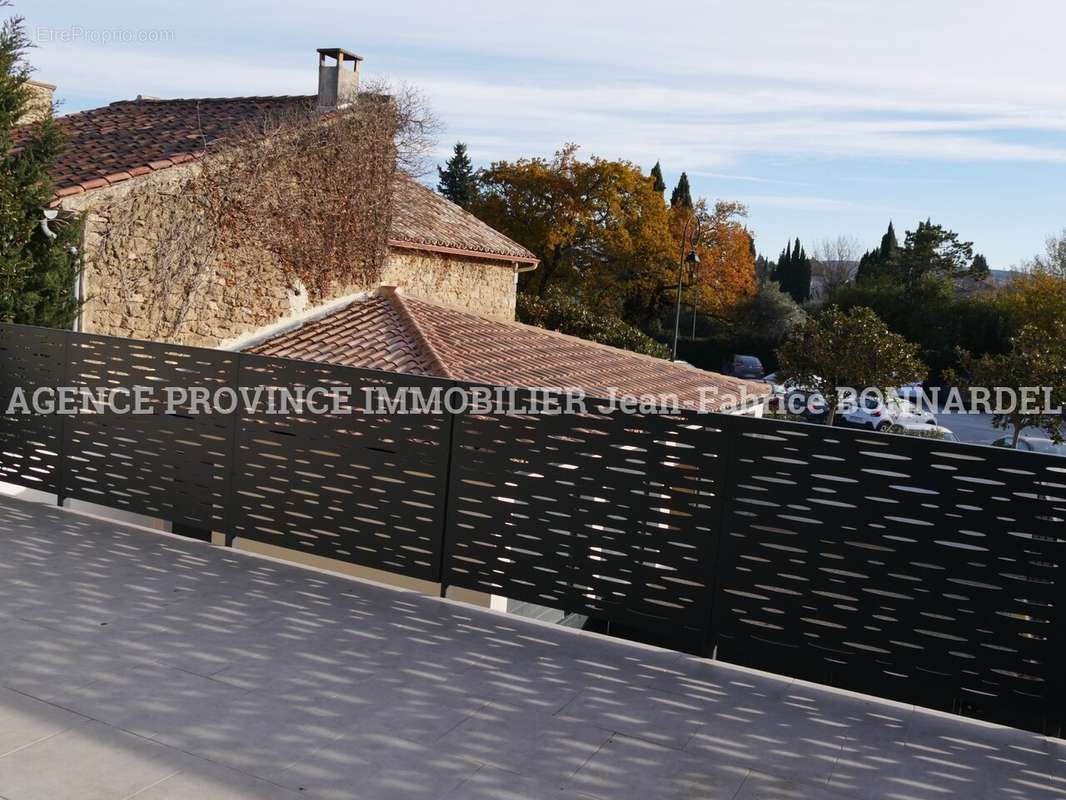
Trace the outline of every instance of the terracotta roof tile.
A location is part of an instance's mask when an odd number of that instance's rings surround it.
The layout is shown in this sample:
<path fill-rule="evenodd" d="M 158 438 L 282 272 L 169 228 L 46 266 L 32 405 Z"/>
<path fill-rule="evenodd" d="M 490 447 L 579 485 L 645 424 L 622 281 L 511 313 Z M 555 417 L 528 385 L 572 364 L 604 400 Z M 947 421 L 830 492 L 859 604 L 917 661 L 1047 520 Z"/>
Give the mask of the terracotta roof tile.
<path fill-rule="evenodd" d="M 106 186 L 154 171 L 192 161 L 201 153 L 205 144 L 260 118 L 312 106 L 314 96 L 281 96 L 160 100 L 121 101 L 99 108 L 58 117 L 57 122 L 67 137 L 67 146 L 51 173 L 58 198 Z M 389 242 L 395 246 L 435 247 L 484 254 L 489 258 L 536 262 L 531 252 L 409 177 L 399 173 L 394 183 L 394 215 Z M 28 128 L 15 132 L 16 145 Z"/>
<path fill-rule="evenodd" d="M 478 383 L 517 387 L 577 387 L 593 397 L 605 397 L 612 390 L 631 395 L 675 395 L 686 407 L 718 408 L 745 392 L 752 399 L 768 393 L 766 384 L 750 382 L 676 364 L 514 322 L 502 322 L 386 291 L 383 296 L 357 301 L 338 312 L 278 336 L 249 350 L 256 353 L 424 375 L 433 375 Z"/>
<path fill-rule="evenodd" d="M 249 349 L 259 354 L 333 363 L 346 366 L 393 371 L 418 375 L 439 375 L 415 334 L 392 300 L 386 296 L 375 296 L 363 301 L 354 302 L 343 309 L 319 320 L 313 321 Z"/>
<path fill-rule="evenodd" d="M 509 255 L 521 261 L 537 261 L 530 251 L 489 226 L 473 215 L 406 175 L 399 174 L 394 183 L 395 208 L 390 236 L 394 239 L 411 243 L 493 254 Z"/>

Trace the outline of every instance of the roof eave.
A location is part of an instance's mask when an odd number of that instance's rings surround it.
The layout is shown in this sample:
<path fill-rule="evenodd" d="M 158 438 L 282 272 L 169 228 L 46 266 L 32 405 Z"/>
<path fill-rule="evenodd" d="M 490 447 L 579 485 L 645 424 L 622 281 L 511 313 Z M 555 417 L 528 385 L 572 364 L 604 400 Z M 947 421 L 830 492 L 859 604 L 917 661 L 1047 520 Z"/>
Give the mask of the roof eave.
<path fill-rule="evenodd" d="M 466 258 L 475 258 L 494 261 L 505 262 L 510 264 L 517 263 L 529 265 L 536 267 L 539 263 L 539 259 L 531 256 L 523 256 L 519 255 L 472 250 L 448 246 L 422 243 L 390 238 L 387 243 L 391 247 L 416 250 L 458 256 Z"/>

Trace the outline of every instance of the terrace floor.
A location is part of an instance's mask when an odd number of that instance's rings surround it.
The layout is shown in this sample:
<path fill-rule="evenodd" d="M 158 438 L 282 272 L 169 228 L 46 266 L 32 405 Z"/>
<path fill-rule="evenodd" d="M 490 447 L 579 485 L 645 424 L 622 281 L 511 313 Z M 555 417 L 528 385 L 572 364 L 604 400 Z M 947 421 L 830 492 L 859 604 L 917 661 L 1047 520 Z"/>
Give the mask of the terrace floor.
<path fill-rule="evenodd" d="M 738 798 L 1066 798 L 1066 742 L 829 690 L 564 628 L 553 627 L 5 498 L 0 503 L 0 795 L 7 800 L 313 798 L 419 798 L 535 800 L 550 798 Z"/>

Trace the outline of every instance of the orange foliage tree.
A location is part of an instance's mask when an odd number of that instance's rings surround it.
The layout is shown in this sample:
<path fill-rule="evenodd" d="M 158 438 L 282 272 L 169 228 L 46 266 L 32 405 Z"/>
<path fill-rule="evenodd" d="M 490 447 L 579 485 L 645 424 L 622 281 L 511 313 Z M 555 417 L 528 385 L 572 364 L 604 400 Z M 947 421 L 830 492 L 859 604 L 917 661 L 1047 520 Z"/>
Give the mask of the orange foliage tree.
<path fill-rule="evenodd" d="M 712 210 L 702 199 L 697 205 L 696 212 L 701 217 L 701 235 L 697 250 L 700 262 L 690 279 L 685 303 L 690 307 L 695 307 L 699 313 L 731 321 L 738 304 L 756 294 L 755 252 L 753 238 L 742 222 L 747 215 L 747 208 L 741 203 L 717 200 Z"/>
<path fill-rule="evenodd" d="M 570 144 L 548 159 L 537 158 L 496 162 L 479 174 L 479 190 L 471 208 L 474 214 L 527 247 L 542 260 L 539 269 L 522 275 L 521 291 L 541 296 L 554 289 L 579 299 L 594 311 L 621 315 L 627 322 L 644 327 L 675 303 L 683 210 L 669 208 L 652 178 L 627 160 L 579 159 L 577 146 Z M 702 264 L 686 294 L 686 304 L 696 303 L 700 313 L 722 315 L 741 298 L 755 292 L 754 256 L 751 240 L 740 221 L 747 212 L 741 204 L 718 202 L 711 211 L 703 201 L 695 207 L 704 224 L 699 250 Z"/>

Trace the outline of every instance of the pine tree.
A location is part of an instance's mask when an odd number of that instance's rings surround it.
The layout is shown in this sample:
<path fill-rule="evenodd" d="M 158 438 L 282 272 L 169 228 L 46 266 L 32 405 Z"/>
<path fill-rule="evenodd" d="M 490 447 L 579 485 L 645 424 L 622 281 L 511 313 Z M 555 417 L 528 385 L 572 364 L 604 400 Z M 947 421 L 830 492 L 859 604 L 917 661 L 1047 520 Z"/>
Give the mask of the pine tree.
<path fill-rule="evenodd" d="M 686 172 L 682 172 L 679 180 L 671 195 L 670 203 L 671 207 L 682 207 L 690 209 L 693 208 L 693 202 Z"/>
<path fill-rule="evenodd" d="M 660 162 L 657 161 L 649 173 L 654 180 L 654 187 L 657 192 L 661 193 L 665 192 L 666 186 L 663 176 Z"/>
<path fill-rule="evenodd" d="M 0 321 L 55 327 L 70 327 L 79 311 L 74 287 L 81 268 L 80 239 L 82 222 L 78 219 L 43 225 L 44 211 L 54 194 L 49 172 L 63 149 L 63 138 L 51 115 L 31 125 L 16 127 L 28 109 L 30 94 L 26 84 L 30 71 L 24 57 L 30 44 L 20 17 L 13 17 L 0 24 L 0 235 Z"/>
<path fill-rule="evenodd" d="M 974 257 L 969 270 L 970 274 L 975 278 L 982 280 L 988 277 L 990 273 L 990 269 L 986 257 L 982 254 L 978 253 Z"/>
<path fill-rule="evenodd" d="M 445 168 L 438 167 L 439 182 L 438 187 L 438 192 L 447 199 L 463 208 L 469 208 L 474 198 L 476 190 L 476 183 L 475 174 L 468 156 L 466 144 L 458 141 L 454 147 L 452 156 L 446 163 Z"/>

